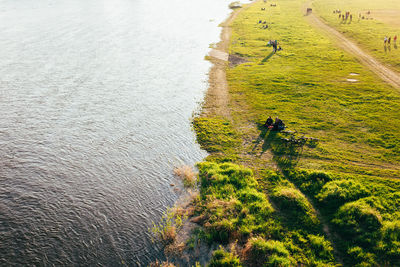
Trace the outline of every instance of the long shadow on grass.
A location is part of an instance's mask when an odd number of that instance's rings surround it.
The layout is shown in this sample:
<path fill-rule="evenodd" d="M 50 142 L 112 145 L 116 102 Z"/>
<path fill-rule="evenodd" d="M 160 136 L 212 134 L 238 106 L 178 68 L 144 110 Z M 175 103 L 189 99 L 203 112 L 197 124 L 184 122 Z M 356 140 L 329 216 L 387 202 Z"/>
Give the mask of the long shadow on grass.
<path fill-rule="evenodd" d="M 261 131 L 258 137 L 252 150 L 254 152 L 263 140 L 262 151 L 260 156 L 268 150 L 272 152 L 275 161 L 282 170 L 290 169 L 296 166 L 298 162 L 303 151 L 303 147 L 294 145 L 283 141 L 280 132 L 268 130 L 263 124 L 258 124 L 257 127 Z"/>
<path fill-rule="evenodd" d="M 280 168 L 280 169 L 285 170 L 294 168 L 297 164 L 303 151 L 303 147 L 290 144 L 287 144 L 282 141 L 281 142 L 277 143 L 272 147 L 272 151 L 274 155 L 274 159 L 277 163 Z"/>
<path fill-rule="evenodd" d="M 275 52 L 273 51 L 261 61 L 263 63 L 267 61 L 269 61 L 267 60 L 273 56 Z"/>
<path fill-rule="evenodd" d="M 262 141 L 263 141 L 267 133 L 268 132 L 269 132 L 268 128 L 263 125 L 265 124 L 257 123 L 257 129 L 261 131 L 259 135 L 254 143 L 252 150 L 253 153 L 257 148 L 261 142 Z"/>

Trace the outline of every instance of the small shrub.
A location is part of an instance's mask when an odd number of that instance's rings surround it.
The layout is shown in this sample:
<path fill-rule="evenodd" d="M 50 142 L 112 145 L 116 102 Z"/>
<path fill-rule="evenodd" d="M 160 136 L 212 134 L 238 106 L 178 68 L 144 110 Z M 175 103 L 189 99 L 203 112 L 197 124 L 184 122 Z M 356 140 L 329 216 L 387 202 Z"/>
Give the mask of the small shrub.
<path fill-rule="evenodd" d="M 182 227 L 183 223 L 183 221 L 187 219 L 186 215 L 184 214 L 177 214 L 175 213 L 173 208 L 169 208 L 162 217 L 160 222 L 157 224 L 153 222 L 153 227 L 149 230 L 152 232 L 153 236 L 161 240 L 162 243 L 169 244 L 171 243 L 175 240 L 176 236 L 176 232 Z"/>

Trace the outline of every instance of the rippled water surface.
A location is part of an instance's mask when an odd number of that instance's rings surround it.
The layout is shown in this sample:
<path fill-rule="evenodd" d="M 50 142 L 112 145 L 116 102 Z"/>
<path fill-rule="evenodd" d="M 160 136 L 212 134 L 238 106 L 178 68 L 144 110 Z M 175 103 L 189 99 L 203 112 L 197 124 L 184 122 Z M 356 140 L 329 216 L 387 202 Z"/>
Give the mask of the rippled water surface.
<path fill-rule="evenodd" d="M 209 63 L 203 60 L 210 43 L 217 41 L 220 30 L 217 26 L 228 13 L 226 0 L 84 0 L 0 0 L 0 250 L 0 265 L 45 264 L 62 265 L 145 265 L 159 255 L 158 247 L 152 245 L 147 229 L 160 214 L 179 197 L 179 192 L 169 184 L 180 184 L 172 174 L 173 166 L 192 164 L 204 157 L 205 153 L 199 149 L 190 126 L 190 118 L 202 99 L 205 90 Z"/>

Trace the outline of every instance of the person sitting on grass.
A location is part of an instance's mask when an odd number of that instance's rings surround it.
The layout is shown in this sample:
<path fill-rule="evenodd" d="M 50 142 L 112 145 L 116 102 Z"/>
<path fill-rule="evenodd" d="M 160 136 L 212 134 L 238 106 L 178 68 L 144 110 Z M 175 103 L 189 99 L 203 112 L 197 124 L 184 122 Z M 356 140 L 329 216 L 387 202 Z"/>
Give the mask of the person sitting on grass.
<path fill-rule="evenodd" d="M 272 120 L 271 116 L 269 116 L 264 125 L 266 127 L 270 129 L 271 128 L 273 128 L 273 118 Z"/>
<path fill-rule="evenodd" d="M 284 130 L 285 126 L 284 122 L 280 119 L 277 117 L 276 116 L 275 123 L 273 125 L 273 130 L 277 131 Z"/>

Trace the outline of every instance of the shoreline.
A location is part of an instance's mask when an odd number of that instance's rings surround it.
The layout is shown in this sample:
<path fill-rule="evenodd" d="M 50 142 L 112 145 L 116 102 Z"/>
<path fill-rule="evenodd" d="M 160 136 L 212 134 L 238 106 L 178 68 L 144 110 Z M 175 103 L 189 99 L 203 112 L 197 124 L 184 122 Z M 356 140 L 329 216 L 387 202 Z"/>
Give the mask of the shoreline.
<path fill-rule="evenodd" d="M 199 115 L 194 118 L 193 123 L 198 143 L 210 155 L 197 165 L 198 172 L 198 195 L 184 208 L 188 219 L 170 248 L 182 254 L 169 258 L 179 266 L 199 264 L 231 264 L 226 266 L 262 266 L 295 266 L 301 264 L 309 265 L 340 266 L 355 262 L 361 264 L 379 265 L 381 254 L 394 264 L 396 257 L 383 251 L 381 245 L 390 246 L 391 239 L 383 239 L 389 226 L 398 231 L 400 224 L 398 217 L 391 217 L 391 209 L 396 209 L 399 197 L 398 192 L 392 193 L 395 188 L 400 189 L 400 182 L 384 178 L 394 178 L 398 169 L 394 163 L 391 170 L 372 168 L 368 164 L 375 164 L 375 157 L 386 151 L 394 153 L 381 160 L 386 164 L 396 160 L 396 150 L 389 147 L 377 152 L 367 138 L 377 138 L 379 131 L 342 133 L 343 127 L 326 127 L 332 120 L 340 121 L 344 115 L 352 124 L 352 129 L 362 126 L 376 129 L 373 122 L 367 124 L 369 112 L 365 115 L 345 107 L 372 95 L 380 99 L 384 93 L 388 96 L 383 103 L 400 109 L 395 103 L 396 98 L 389 93 L 391 88 L 366 70 L 350 55 L 337 48 L 325 35 L 313 29 L 302 15 L 298 2 L 288 2 L 271 5 L 255 1 L 238 10 L 234 10 L 222 24 L 221 40 L 209 54 L 208 58 L 213 64 L 209 72 L 209 86 Z M 266 116 L 272 113 L 284 119 L 289 129 L 299 130 L 299 134 L 307 135 L 308 145 L 287 142 L 296 138 L 296 132 L 270 132 L 263 127 Z M 281 40 L 284 49 L 266 62 L 265 57 L 270 51 L 264 45 L 271 37 Z M 377 117 L 388 120 L 390 113 L 374 109 L 374 102 L 363 101 L 363 107 Z M 265 16 L 265 11 L 270 13 L 269 28 L 255 27 L 253 23 Z M 343 79 L 356 71 L 361 77 L 359 83 L 343 83 Z M 235 55 L 240 55 L 250 63 L 241 66 L 230 67 Z M 355 160 L 360 161 L 359 152 L 366 154 L 364 170 L 354 165 Z M 353 136 L 362 147 L 353 150 L 348 136 Z M 366 227 L 373 229 L 374 238 L 368 239 Z M 394 141 L 397 132 L 386 128 L 382 133 L 391 133 Z M 371 222 L 364 226 L 363 216 L 371 216 Z M 316 54 L 313 48 L 317 44 L 324 53 Z M 356 196 L 350 195 L 341 196 L 342 192 L 355 192 Z M 336 150 L 340 145 L 347 154 L 341 154 Z M 325 78 L 317 80 L 316 70 Z M 369 90 L 371 84 L 382 91 Z M 338 63 L 340 55 L 340 68 L 332 70 Z M 380 200 L 386 207 L 379 206 Z M 319 112 L 325 112 L 323 119 Z M 390 121 L 399 123 L 393 117 Z"/>
<path fill-rule="evenodd" d="M 238 15 L 249 6 L 258 1 L 254 1 L 245 5 L 241 8 L 233 9 L 226 19 L 219 25 L 222 29 L 220 35 L 220 40 L 211 51 L 207 55 L 205 59 L 213 63 L 208 73 L 209 78 L 208 81 L 209 85 L 204 97 L 199 114 L 194 117 L 194 119 L 209 117 L 221 117 L 225 119 L 231 119 L 229 105 L 230 98 L 226 75 L 226 68 L 229 67 L 229 48 L 232 30 L 231 25 Z M 164 248 L 164 253 L 167 258 L 167 262 L 155 262 L 153 266 L 167 266 L 171 262 L 179 265 L 194 265 L 198 262 L 201 264 L 207 264 L 211 258 L 213 252 L 218 248 L 214 245 L 210 246 L 206 244 L 199 244 L 195 251 L 188 251 L 185 247 L 184 243 L 188 242 L 192 236 L 192 232 L 197 226 L 197 220 L 199 216 L 192 214 L 195 207 L 192 200 L 198 195 L 189 188 L 185 188 L 184 198 L 178 200 L 175 204 L 175 207 L 182 212 L 186 212 L 188 218 L 177 232 L 176 239 Z M 197 142 L 201 143 L 199 140 L 199 132 L 194 128 Z"/>
<path fill-rule="evenodd" d="M 231 25 L 237 16 L 239 14 L 247 7 L 243 7 L 232 11 L 226 20 L 220 24 L 222 28 L 220 36 L 220 40 L 216 45 L 216 47 L 211 50 L 208 55 L 208 60 L 213 64 L 209 72 L 209 86 L 206 92 L 201 110 L 201 112 L 198 117 L 213 116 L 220 116 L 226 118 L 230 118 L 229 101 L 230 99 L 228 85 L 226 77 L 226 71 L 229 61 L 229 46 L 231 38 L 231 31 L 232 33 Z"/>

